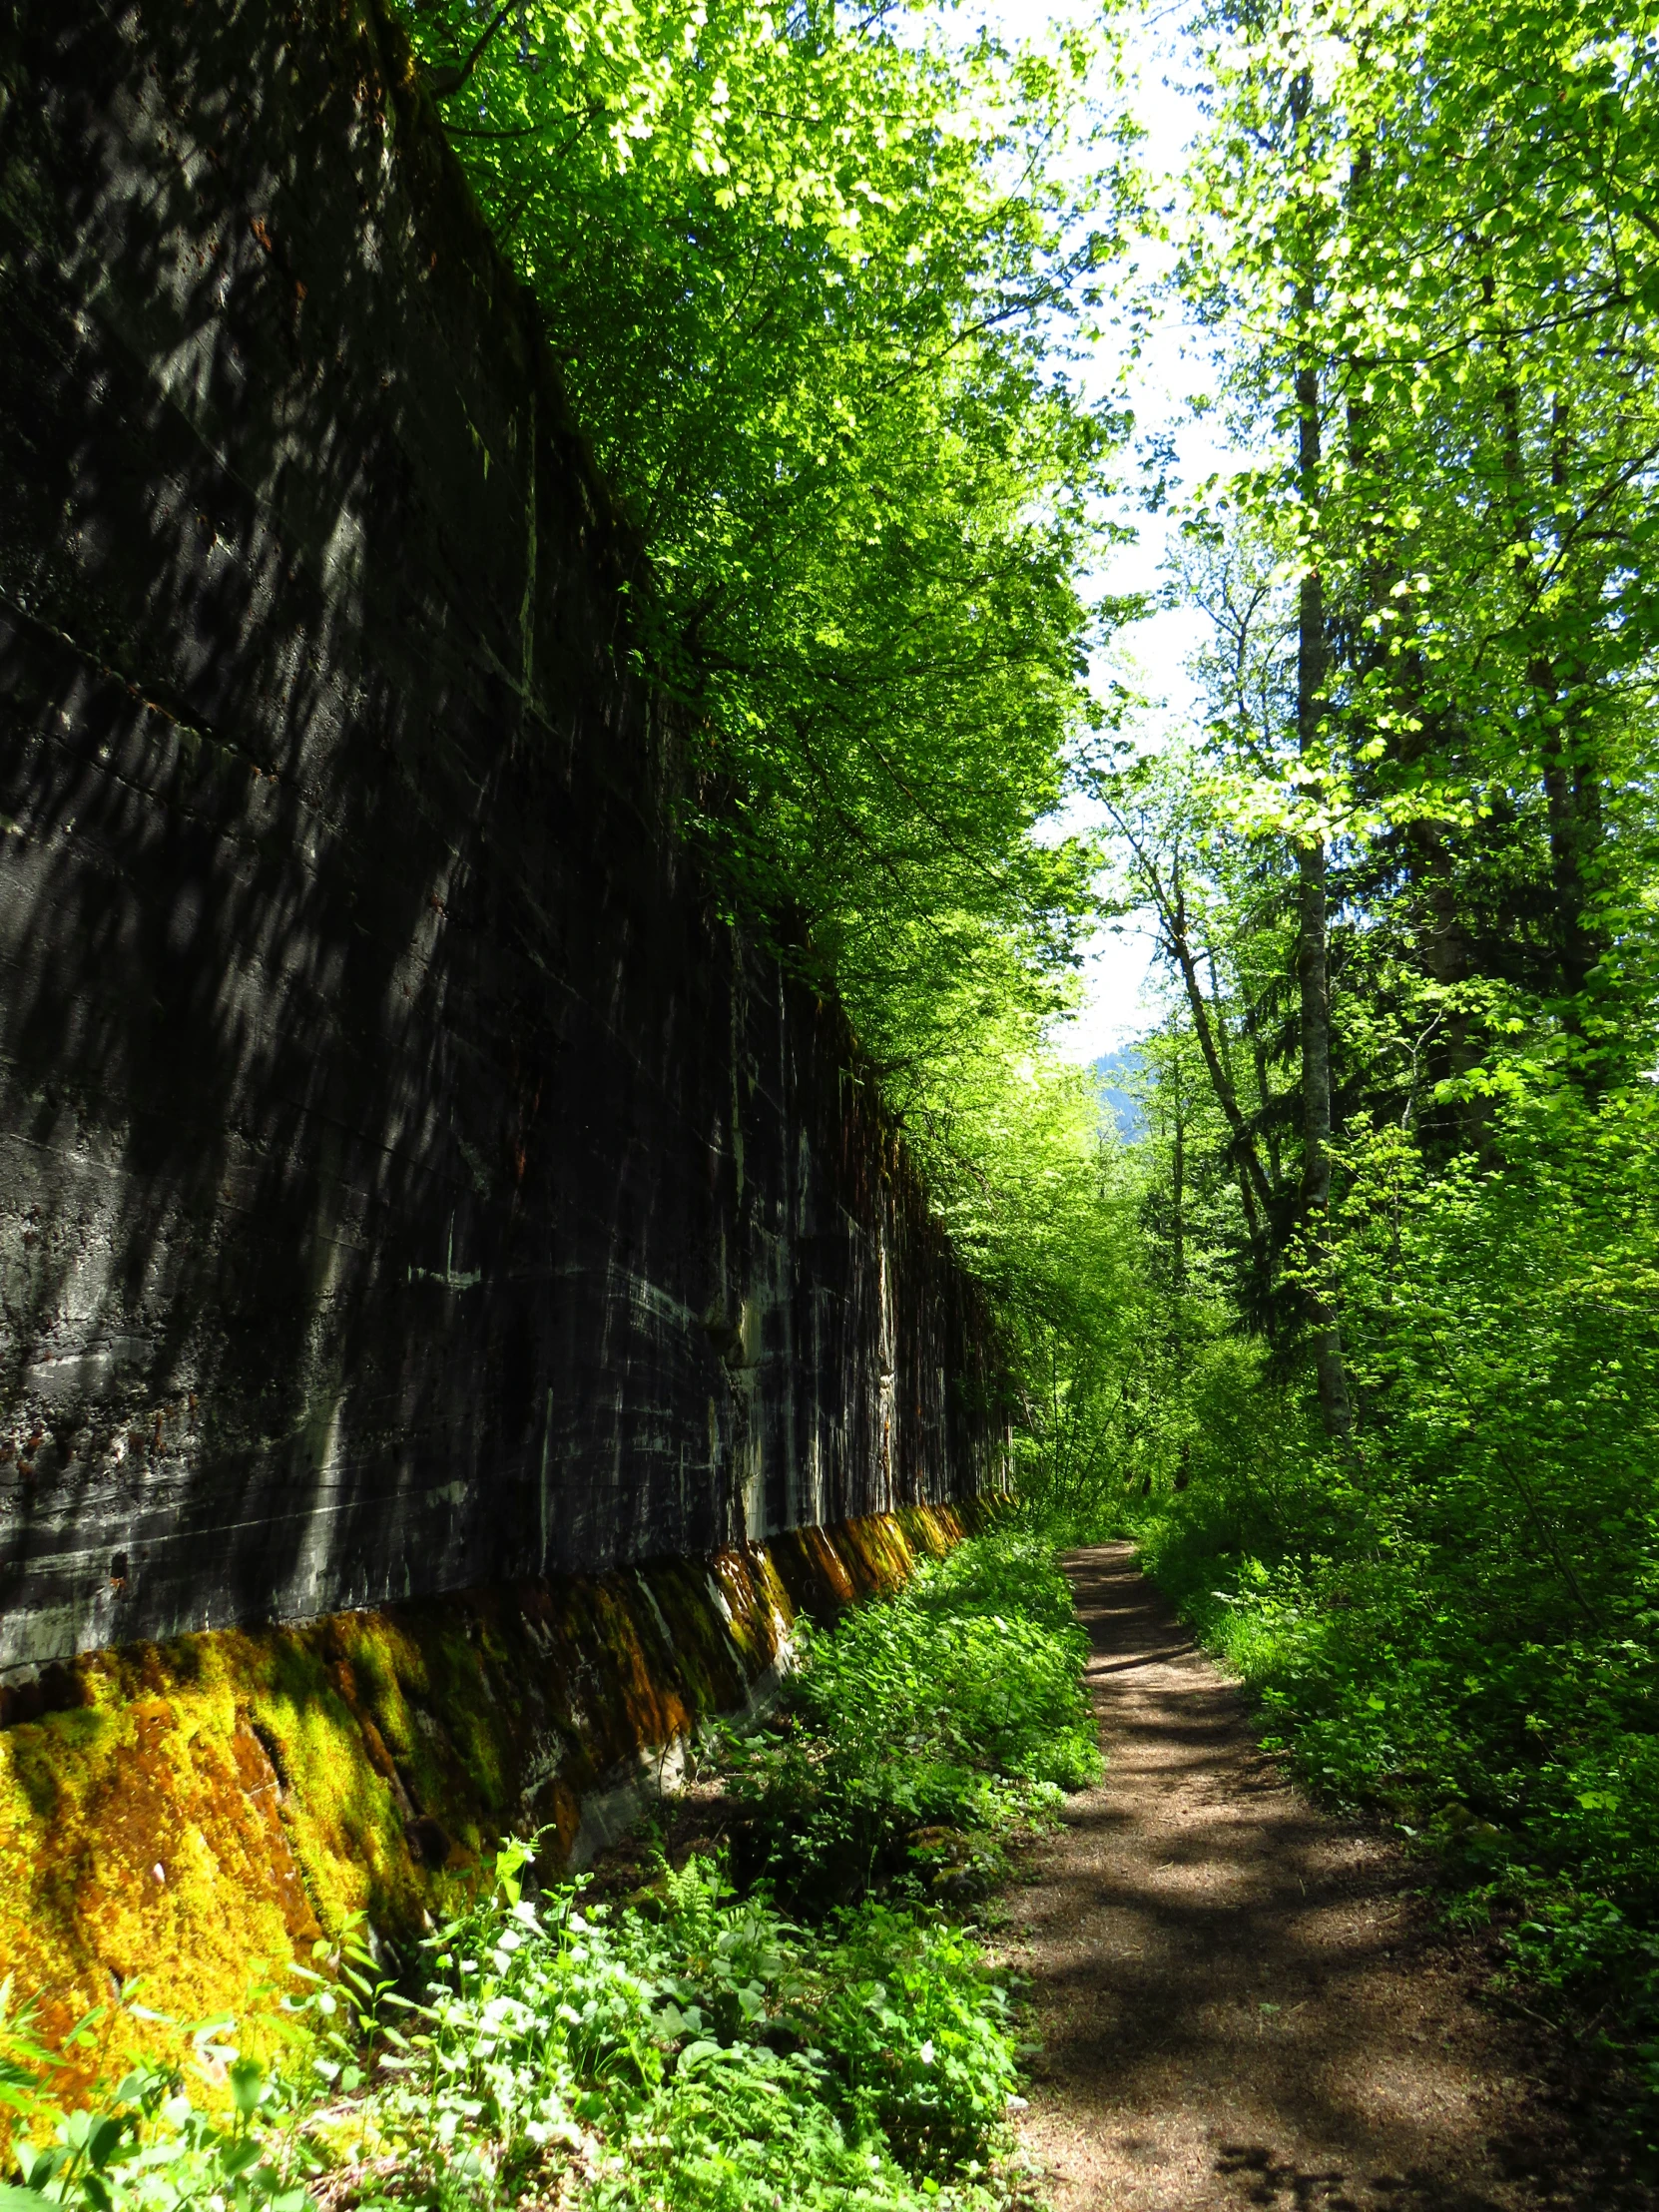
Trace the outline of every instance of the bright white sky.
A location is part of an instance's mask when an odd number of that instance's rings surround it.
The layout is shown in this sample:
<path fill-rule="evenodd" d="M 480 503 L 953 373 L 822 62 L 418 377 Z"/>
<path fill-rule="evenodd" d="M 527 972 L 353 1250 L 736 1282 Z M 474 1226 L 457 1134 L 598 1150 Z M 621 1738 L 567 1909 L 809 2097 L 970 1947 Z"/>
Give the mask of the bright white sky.
<path fill-rule="evenodd" d="M 1173 303 L 1126 378 L 1121 356 L 1102 347 L 1090 385 L 1104 395 L 1127 388 L 1140 435 L 1163 429 L 1173 433 L 1177 450 L 1176 478 L 1189 484 L 1227 463 L 1209 422 L 1195 419 L 1186 402 L 1211 386 L 1204 337 L 1183 325 Z M 1170 198 L 1200 118 L 1180 84 L 1185 62 L 1177 41 L 1184 6 L 1126 0 L 1121 20 L 1135 112 L 1148 133 L 1140 154 L 1161 204 Z M 1078 1017 L 1057 1029 L 1054 1040 L 1065 1059 L 1090 1062 L 1142 1031 L 1153 1013 L 1142 992 L 1152 947 L 1145 933 L 1126 921 L 1121 934 L 1102 929 L 1085 959 L 1085 1004 Z M 1104 668 L 1118 674 L 1150 703 L 1141 742 L 1157 742 L 1157 733 L 1184 720 L 1195 698 L 1184 664 L 1200 642 L 1201 622 L 1185 610 L 1170 609 L 1119 632 Z M 1159 587 L 1169 525 L 1164 515 L 1129 516 L 1139 529 L 1138 542 L 1115 553 L 1101 580 L 1109 590 L 1152 591 Z M 1008 39 L 1038 39 L 1056 14 L 1074 19 L 1092 11 L 1057 0 L 970 0 L 962 11 L 969 21 L 984 20 Z M 1091 813 L 1078 801 L 1067 812 L 1062 829 L 1087 827 Z M 1151 247 L 1140 257 L 1144 272 L 1156 269 Z"/>

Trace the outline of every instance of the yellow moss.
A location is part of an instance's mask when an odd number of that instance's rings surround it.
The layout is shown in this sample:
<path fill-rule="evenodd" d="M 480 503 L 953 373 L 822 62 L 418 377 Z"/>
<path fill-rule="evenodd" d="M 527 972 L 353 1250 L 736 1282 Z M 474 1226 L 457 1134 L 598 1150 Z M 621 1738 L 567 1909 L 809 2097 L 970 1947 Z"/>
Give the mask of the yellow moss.
<path fill-rule="evenodd" d="M 270 2012 L 293 1959 L 358 1912 L 393 1937 L 458 1900 L 504 1832 L 553 1821 L 566 1848 L 577 1831 L 581 1796 L 621 1762 L 684 1735 L 702 1715 L 738 1705 L 802 1606 L 823 1618 L 857 1595 L 896 1586 L 921 1552 L 942 1552 L 962 1534 L 963 1520 L 945 1508 L 914 1508 L 830 1529 L 804 1530 L 707 1560 L 660 1560 L 638 1570 L 431 1600 L 386 1614 L 351 1613 L 300 1628 L 215 1632 L 87 1656 L 73 1669 L 82 1705 L 0 1732 L 0 1970 L 43 1998 L 42 2026 L 50 2037 L 142 1975 L 144 2003 L 182 2018 Z M 108 2063 L 170 2040 L 169 2031 L 121 2017 Z"/>
<path fill-rule="evenodd" d="M 730 1551 L 716 1554 L 710 1569 L 728 1609 L 729 1633 L 751 1678 L 763 1672 L 776 1655 L 776 1637 L 770 1609 L 757 1592 L 750 1558 L 743 1553 Z"/>
<path fill-rule="evenodd" d="M 764 1547 L 755 1547 L 750 1563 L 759 1602 L 765 1611 L 768 1639 L 768 1663 L 776 1661 L 796 1611 L 770 1550 Z"/>
<path fill-rule="evenodd" d="M 850 1520 L 829 1534 L 845 1567 L 855 1594 L 883 1593 L 898 1587 L 913 1570 L 913 1556 L 904 1532 L 895 1517 L 882 1515 Z"/>
<path fill-rule="evenodd" d="M 657 1561 L 641 1571 L 640 1579 L 666 1622 L 677 1673 L 685 1686 L 689 1706 L 700 1715 L 738 1704 L 744 1695 L 746 1674 L 719 1610 L 710 1602 L 707 1567 L 703 1561 Z"/>
<path fill-rule="evenodd" d="M 899 1509 L 894 1517 L 913 1549 L 924 1551 L 933 1558 L 942 1557 L 968 1534 L 969 1522 L 962 1510 L 951 1506 L 919 1505 Z"/>
<path fill-rule="evenodd" d="M 0 1734 L 0 1957 L 19 1985 L 43 1999 L 42 2030 L 53 2040 L 86 2011 L 136 1987 L 149 2005 L 187 2019 L 256 2002 L 260 1984 L 282 1979 L 296 1946 L 318 1933 L 278 1814 L 271 1765 L 223 1681 L 181 1685 L 171 1694 L 59 1714 Z M 173 2041 L 166 2030 L 122 2017 L 115 2036 L 118 2057 Z"/>
<path fill-rule="evenodd" d="M 346 1702 L 313 1662 L 305 1671 L 283 1667 L 279 1679 L 254 1698 L 254 1724 L 267 1741 L 285 1783 L 282 1809 L 317 1917 L 330 1936 L 337 1936 L 349 1916 L 359 1912 L 381 1922 L 403 1922 L 415 1908 L 413 1870 L 393 1794 L 385 1776 L 377 1772 Z"/>

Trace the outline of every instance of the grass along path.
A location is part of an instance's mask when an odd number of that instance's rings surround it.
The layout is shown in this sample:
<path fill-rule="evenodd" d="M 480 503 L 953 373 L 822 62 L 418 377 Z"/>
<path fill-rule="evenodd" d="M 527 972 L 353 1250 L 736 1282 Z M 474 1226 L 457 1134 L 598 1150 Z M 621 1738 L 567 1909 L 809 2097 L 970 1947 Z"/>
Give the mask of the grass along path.
<path fill-rule="evenodd" d="M 1478 2001 L 1483 1969 L 1450 1951 L 1411 1893 L 1421 1874 L 1382 1838 L 1317 1810 L 1258 1747 L 1243 1696 L 1193 1644 L 1120 1542 L 1071 1555 L 1066 1568 L 1092 1646 L 1087 1675 L 1109 1764 L 1102 1784 L 1069 1800 L 1063 1829 L 1014 1898 L 1008 1961 L 1030 1976 L 1042 2052 L 1034 2059 L 1024 2131 L 1056 2212 L 1233 2212 L 1245 2205 L 1382 2212 L 1514 2212 L 1546 2205 L 1601 2211 L 1655 2201 L 1641 2186 L 1593 2166 L 1595 2147 L 1539 2086 L 1543 2056 L 1533 2035 Z"/>

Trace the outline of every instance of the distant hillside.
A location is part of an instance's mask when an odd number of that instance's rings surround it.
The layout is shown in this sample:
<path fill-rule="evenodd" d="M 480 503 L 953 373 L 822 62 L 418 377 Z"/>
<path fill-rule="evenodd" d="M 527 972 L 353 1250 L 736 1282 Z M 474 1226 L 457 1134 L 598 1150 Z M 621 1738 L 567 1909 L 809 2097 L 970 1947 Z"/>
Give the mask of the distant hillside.
<path fill-rule="evenodd" d="M 1145 1133 L 1146 1121 L 1141 1099 L 1123 1085 L 1138 1076 L 1141 1068 L 1140 1048 L 1130 1044 L 1103 1055 L 1092 1064 L 1103 1106 L 1110 1114 L 1123 1141 L 1135 1142 Z"/>

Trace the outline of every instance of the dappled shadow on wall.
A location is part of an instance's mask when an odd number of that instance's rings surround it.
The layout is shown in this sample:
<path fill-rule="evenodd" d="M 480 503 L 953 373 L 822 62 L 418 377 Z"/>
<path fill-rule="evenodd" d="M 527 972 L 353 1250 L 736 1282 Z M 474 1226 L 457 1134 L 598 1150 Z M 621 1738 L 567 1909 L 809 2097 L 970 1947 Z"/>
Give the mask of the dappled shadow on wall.
<path fill-rule="evenodd" d="M 0 556 L 0 1249 L 5 1315 L 0 1357 L 0 1666 L 183 1626 L 322 1612 L 427 1590 L 732 1541 L 755 1520 L 861 1512 L 876 1440 L 846 1426 L 863 1369 L 892 1371 L 881 1285 L 891 1213 L 848 1162 L 840 1027 L 720 926 L 664 835 L 664 740 L 622 671 L 615 538 L 540 357 L 532 317 L 499 263 L 383 23 L 313 32 L 265 8 L 166 3 L 109 16 L 89 3 L 0 29 L 8 171 L 33 183 L 4 213 L 0 468 L 10 525 Z M 960 1305 L 899 1363 L 910 1429 L 948 1429 L 969 1324 Z M 762 1373 L 768 1470 L 742 1464 L 755 1386 L 729 1350 L 735 1326 Z M 943 1486 L 942 1461 L 908 1454 L 905 1484 Z"/>

